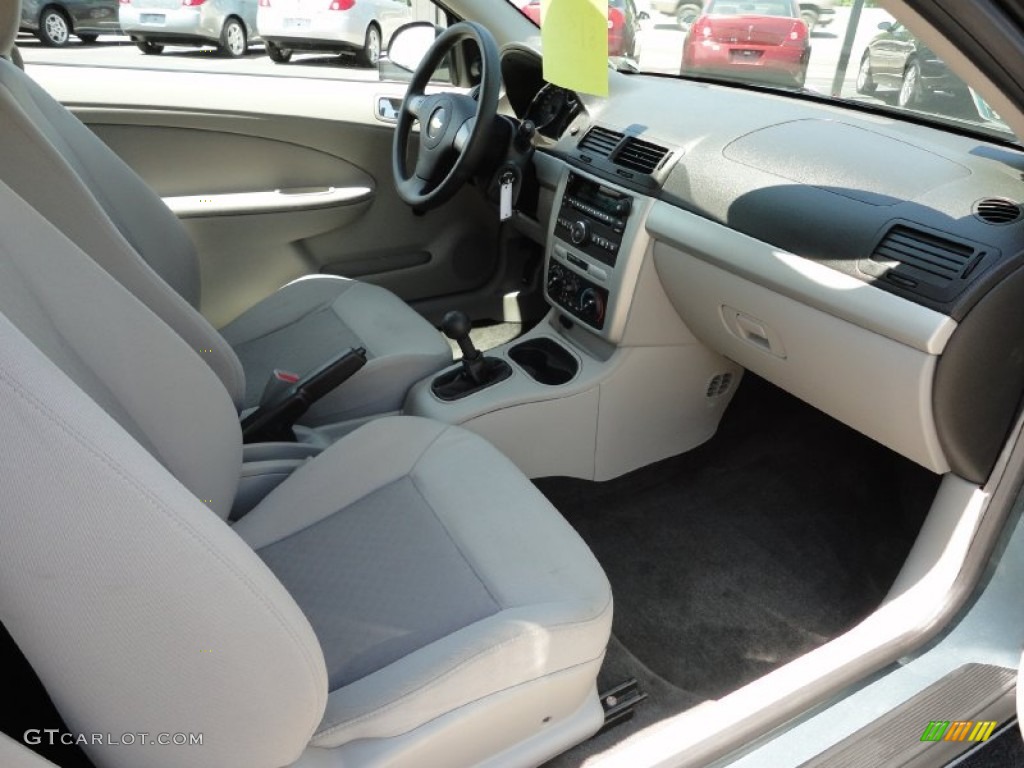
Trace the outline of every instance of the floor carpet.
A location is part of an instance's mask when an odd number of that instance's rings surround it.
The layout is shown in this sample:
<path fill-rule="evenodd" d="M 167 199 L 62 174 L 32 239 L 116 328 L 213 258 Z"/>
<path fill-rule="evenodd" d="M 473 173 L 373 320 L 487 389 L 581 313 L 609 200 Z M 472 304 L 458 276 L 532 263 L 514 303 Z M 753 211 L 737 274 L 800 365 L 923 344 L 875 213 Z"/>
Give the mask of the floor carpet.
<path fill-rule="evenodd" d="M 747 374 L 715 437 L 702 447 L 602 484 L 566 478 L 542 478 L 536 484 L 588 542 L 609 577 L 615 598 L 614 643 L 602 674 L 607 679 L 612 665 L 620 680 L 631 676 L 652 681 L 651 701 L 643 705 L 664 717 L 702 700 L 717 698 L 820 645 L 857 623 L 878 605 L 900 569 L 938 486 L 938 478 L 760 379 Z M 641 712 L 635 722 L 615 729 L 598 739 L 620 739 L 652 718 Z M 576 753 L 576 763 L 596 746 L 591 743 Z"/>

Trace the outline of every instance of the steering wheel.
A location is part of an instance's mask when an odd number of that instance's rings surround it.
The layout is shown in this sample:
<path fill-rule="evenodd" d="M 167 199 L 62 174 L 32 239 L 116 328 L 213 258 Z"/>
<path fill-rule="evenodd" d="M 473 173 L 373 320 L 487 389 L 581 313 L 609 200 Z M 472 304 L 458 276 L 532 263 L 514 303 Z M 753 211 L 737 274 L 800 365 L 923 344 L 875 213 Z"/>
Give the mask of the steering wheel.
<path fill-rule="evenodd" d="M 500 91 L 500 68 L 497 42 L 486 28 L 474 22 L 460 22 L 445 30 L 434 42 L 417 68 L 407 89 L 397 121 L 392 148 L 392 169 L 397 192 L 403 201 L 419 210 L 435 208 L 450 199 L 474 172 L 485 154 L 487 133 L 495 118 Z M 481 82 L 475 97 L 456 93 L 425 94 L 425 89 L 436 69 L 457 43 L 473 39 L 480 50 L 482 65 Z M 410 174 L 407 169 L 407 152 L 413 121 L 420 121 L 419 141 L 414 170 Z"/>

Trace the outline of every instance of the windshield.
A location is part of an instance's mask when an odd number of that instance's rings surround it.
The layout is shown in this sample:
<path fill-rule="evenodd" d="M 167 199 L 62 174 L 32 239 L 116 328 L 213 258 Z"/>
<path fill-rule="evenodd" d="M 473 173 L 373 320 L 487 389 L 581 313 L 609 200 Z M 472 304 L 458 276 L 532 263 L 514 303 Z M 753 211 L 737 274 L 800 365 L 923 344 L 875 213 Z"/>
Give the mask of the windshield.
<path fill-rule="evenodd" d="M 949 69 L 945 63 L 898 20 L 871 0 L 758 0 L 749 3 L 734 0 L 610 0 L 608 14 L 608 54 L 614 66 L 632 71 L 715 80 L 783 90 L 797 90 L 890 111 L 914 114 L 935 123 L 980 131 L 999 138 L 1013 140 L 1013 134 L 986 102 Z M 541 24 L 540 0 L 509 0 L 536 24 Z"/>

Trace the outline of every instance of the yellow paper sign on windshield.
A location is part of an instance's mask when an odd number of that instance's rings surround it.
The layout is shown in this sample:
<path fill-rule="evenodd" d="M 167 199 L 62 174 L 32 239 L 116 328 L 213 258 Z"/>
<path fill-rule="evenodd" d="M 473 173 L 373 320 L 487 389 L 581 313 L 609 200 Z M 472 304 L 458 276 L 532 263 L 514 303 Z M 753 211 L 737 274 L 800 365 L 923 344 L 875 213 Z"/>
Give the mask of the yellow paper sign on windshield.
<path fill-rule="evenodd" d="M 543 61 L 543 76 L 546 81 L 572 90 L 602 96 L 608 95 L 608 11 L 607 0 L 541 0 L 541 30 Z"/>

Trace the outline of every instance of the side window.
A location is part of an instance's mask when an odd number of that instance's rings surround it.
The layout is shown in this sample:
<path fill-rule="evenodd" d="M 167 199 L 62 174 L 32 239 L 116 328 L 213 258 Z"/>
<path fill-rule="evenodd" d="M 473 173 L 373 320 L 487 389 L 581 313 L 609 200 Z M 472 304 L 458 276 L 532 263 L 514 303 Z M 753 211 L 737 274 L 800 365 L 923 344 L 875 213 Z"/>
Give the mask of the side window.
<path fill-rule="evenodd" d="M 397 29 L 416 21 L 447 27 L 446 13 L 429 0 L 160 0 L 24 0 L 18 46 L 27 64 L 129 69 L 162 70 L 372 81 L 380 78 L 378 68 Z"/>

